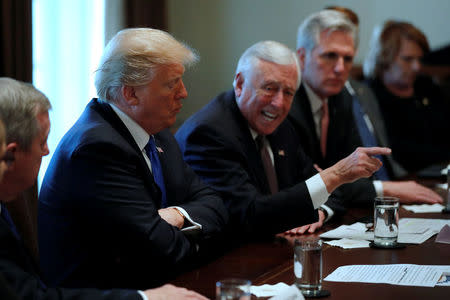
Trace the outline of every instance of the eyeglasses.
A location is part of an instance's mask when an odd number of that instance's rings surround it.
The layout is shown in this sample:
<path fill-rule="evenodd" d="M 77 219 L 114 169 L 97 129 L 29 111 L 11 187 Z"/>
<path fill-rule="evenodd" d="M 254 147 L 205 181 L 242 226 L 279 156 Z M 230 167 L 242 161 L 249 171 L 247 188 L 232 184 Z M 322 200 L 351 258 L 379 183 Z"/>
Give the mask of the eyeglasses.
<path fill-rule="evenodd" d="M 6 151 L 4 155 L 0 158 L 0 162 L 2 161 L 6 163 L 7 166 L 11 165 L 14 160 L 15 160 L 13 152 L 7 151 Z"/>

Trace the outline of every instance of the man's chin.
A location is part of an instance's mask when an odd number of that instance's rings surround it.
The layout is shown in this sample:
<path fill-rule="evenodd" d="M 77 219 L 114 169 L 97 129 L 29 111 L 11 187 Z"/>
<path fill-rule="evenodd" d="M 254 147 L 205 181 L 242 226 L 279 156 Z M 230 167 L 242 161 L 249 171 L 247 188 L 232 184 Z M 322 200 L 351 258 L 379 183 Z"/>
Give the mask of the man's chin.
<path fill-rule="evenodd" d="M 343 85 L 334 85 L 336 86 L 328 87 L 326 91 L 328 96 L 327 97 L 335 96 L 336 95 L 342 91 L 343 87 Z"/>

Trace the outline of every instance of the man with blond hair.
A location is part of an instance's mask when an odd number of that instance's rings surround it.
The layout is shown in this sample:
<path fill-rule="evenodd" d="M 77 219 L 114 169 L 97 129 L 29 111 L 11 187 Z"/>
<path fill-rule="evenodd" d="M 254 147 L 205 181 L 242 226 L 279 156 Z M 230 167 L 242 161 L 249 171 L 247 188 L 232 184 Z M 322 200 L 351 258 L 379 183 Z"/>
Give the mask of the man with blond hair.
<path fill-rule="evenodd" d="M 5 204 L 16 200 L 19 194 L 31 186 L 36 179 L 40 166 L 41 158 L 49 153 L 47 142 L 50 125 L 48 111 L 51 107 L 46 96 L 29 84 L 9 78 L 0 78 L 0 241 L 0 299 L 16 299 L 13 294 L 17 294 L 17 299 L 80 299 L 84 300 L 119 299 L 141 300 L 167 298 L 204 300 L 205 298 L 195 292 L 169 285 L 143 291 L 125 290 L 68 289 L 53 287 L 48 289 L 47 284 L 40 274 L 41 272 L 24 245 L 22 238 L 9 214 Z M 4 131 L 2 120 L 8 125 Z"/>
<path fill-rule="evenodd" d="M 140 288 L 157 285 L 168 280 L 189 265 L 199 250 L 205 249 L 207 242 L 219 234 L 227 219 L 227 214 L 221 199 L 201 181 L 183 160 L 178 145 L 168 129 L 173 124 L 187 94 L 182 78 L 186 66 L 196 61 L 197 57 L 191 50 L 164 31 L 144 28 L 122 30 L 115 35 L 106 47 L 96 74 L 95 83 L 99 99 L 93 99 L 75 124 L 59 143 L 45 176 L 39 198 L 39 231 L 41 264 L 45 274 L 52 284 L 61 284 L 65 286 L 80 286 Z"/>

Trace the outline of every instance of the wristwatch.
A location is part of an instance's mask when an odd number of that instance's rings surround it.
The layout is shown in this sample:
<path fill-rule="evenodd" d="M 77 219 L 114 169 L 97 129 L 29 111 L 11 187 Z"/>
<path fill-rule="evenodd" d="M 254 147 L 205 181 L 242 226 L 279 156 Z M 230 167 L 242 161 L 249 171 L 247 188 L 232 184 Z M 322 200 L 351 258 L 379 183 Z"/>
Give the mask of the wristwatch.
<path fill-rule="evenodd" d="M 324 221 L 327 220 L 328 216 L 328 214 L 327 210 L 322 207 L 320 207 L 317 209 L 323 212 L 325 217 Z"/>

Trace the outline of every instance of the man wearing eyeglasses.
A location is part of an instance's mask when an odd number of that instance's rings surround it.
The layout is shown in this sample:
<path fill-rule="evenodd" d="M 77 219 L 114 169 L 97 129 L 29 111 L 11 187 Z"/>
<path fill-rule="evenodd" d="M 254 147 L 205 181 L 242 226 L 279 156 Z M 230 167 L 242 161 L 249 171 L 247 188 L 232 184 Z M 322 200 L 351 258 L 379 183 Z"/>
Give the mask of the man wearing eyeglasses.
<path fill-rule="evenodd" d="M 351 71 L 358 41 L 358 32 L 354 24 L 341 13 L 329 10 L 324 10 L 310 16 L 300 25 L 297 38 L 297 52 L 302 72 L 303 81 L 294 98 L 288 118 L 294 126 L 299 136 L 305 152 L 320 168 L 326 168 L 347 156 L 357 147 L 363 144 L 353 117 L 352 96 L 344 87 Z M 372 205 L 374 197 L 378 195 L 395 196 L 414 202 L 427 200 L 432 201 L 439 201 L 439 196 L 432 191 L 412 181 L 397 182 L 374 180 L 370 178 L 362 178 L 350 184 L 342 186 L 343 201 L 326 202 L 319 211 L 319 222 L 291 230 L 290 233 L 301 234 L 307 232 L 313 232 L 338 211 L 343 211 L 345 206 L 365 206 Z"/>

